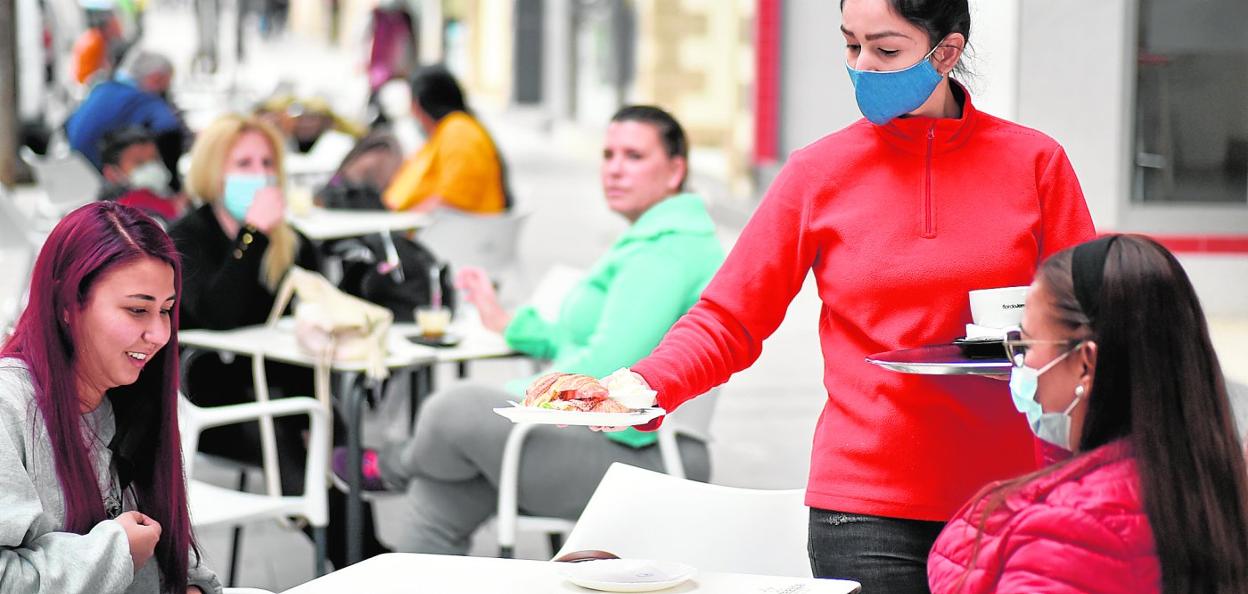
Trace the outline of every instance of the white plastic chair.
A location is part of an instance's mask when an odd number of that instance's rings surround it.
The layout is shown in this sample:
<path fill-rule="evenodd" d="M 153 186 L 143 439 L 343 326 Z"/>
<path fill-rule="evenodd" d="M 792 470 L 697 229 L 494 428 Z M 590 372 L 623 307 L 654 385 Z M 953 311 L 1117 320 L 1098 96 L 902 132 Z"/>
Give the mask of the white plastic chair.
<path fill-rule="evenodd" d="M 812 577 L 807 554 L 808 509 L 804 503 L 804 489 L 764 490 L 729 487 L 687 480 L 623 464 L 616 463 L 609 468 L 558 555 L 583 550 L 605 550 L 624 558 L 664 560 L 686 563 L 702 571 L 802 577 Z"/>
<path fill-rule="evenodd" d="M 1232 413 L 1236 423 L 1237 433 L 1241 437 L 1241 442 L 1245 440 L 1245 436 L 1248 431 L 1248 385 L 1227 379 L 1226 385 Z"/>
<path fill-rule="evenodd" d="M 561 537 L 571 533 L 575 523 L 563 518 L 521 515 L 518 508 L 519 490 L 519 471 L 524 442 L 535 425 L 522 423 L 513 426 L 505 445 L 501 468 L 496 519 L 499 557 L 513 557 L 517 531 L 543 532 L 551 536 L 552 549 L 557 549 Z M 665 473 L 683 480 L 686 476 L 678 445 L 678 436 L 683 435 L 709 443 L 709 428 L 718 399 L 718 388 L 685 403 L 668 417 L 657 432 L 657 442 Z"/>
<path fill-rule="evenodd" d="M 36 181 L 46 194 L 40 205 L 40 212 L 43 217 L 55 221 L 74 209 L 97 199 L 103 183 L 100 173 L 80 154 L 72 150 L 58 155 L 40 156 L 28 147 L 24 146 L 20 148 L 20 156 L 31 168 Z"/>
<path fill-rule="evenodd" d="M 313 398 L 294 397 L 210 407 L 198 407 L 183 396 L 179 400 L 179 421 L 192 525 L 197 529 L 212 526 L 237 526 L 265 519 L 284 521 L 290 517 L 303 517 L 313 528 L 315 547 L 314 567 L 317 576 L 325 574 L 326 528 L 328 521 L 326 478 L 330 445 L 330 416 L 324 405 Z M 267 494 L 248 493 L 193 480 L 193 466 L 200 433 L 207 428 L 240 423 L 267 420 L 277 417 L 307 414 L 310 430 L 308 442 L 303 495 L 281 495 L 274 484 L 268 484 Z M 275 450 L 272 432 L 261 431 L 261 438 Z M 276 475 L 277 470 L 266 461 L 264 471 Z"/>
<path fill-rule="evenodd" d="M 418 239 L 440 259 L 456 267 L 475 266 L 484 269 L 496 282 L 515 274 L 520 231 L 529 217 L 529 212 L 511 212 L 494 215 L 482 215 L 465 213 L 442 207 L 434 212 L 430 224 L 418 232 Z"/>
<path fill-rule="evenodd" d="M 5 193 L 0 188 L 0 338 L 5 337 L 11 325 L 15 323 L 25 304 L 35 260 L 42 244 L 42 238 L 35 233 L 29 220 L 14 203 L 12 196 Z"/>

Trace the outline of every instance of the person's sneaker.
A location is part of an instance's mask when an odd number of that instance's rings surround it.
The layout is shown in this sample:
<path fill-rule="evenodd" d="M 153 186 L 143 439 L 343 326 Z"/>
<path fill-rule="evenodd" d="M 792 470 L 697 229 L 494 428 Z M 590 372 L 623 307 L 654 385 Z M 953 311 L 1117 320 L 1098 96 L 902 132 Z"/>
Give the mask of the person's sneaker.
<path fill-rule="evenodd" d="M 362 453 L 361 465 L 362 477 L 361 487 L 365 492 L 377 492 L 389 490 L 381 476 L 377 452 L 372 449 L 364 449 Z M 333 449 L 331 466 L 335 479 L 335 484 L 344 491 L 348 491 L 350 484 L 348 462 L 348 447 L 337 447 Z"/>

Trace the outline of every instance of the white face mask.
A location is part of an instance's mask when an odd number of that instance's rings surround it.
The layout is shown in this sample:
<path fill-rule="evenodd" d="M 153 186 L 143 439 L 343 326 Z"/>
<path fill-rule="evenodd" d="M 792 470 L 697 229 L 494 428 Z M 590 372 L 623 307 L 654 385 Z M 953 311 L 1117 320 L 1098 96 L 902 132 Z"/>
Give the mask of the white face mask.
<path fill-rule="evenodd" d="M 1039 439 L 1066 450 L 1072 450 L 1069 441 L 1071 425 L 1070 413 L 1081 400 L 1082 394 L 1077 394 L 1075 399 L 1062 412 L 1044 412 L 1041 405 L 1035 398 L 1038 387 L 1038 378 L 1068 356 L 1075 349 L 1070 349 L 1038 370 L 1025 365 L 1012 368 L 1009 386 L 1016 409 L 1027 417 L 1029 426 Z"/>
<path fill-rule="evenodd" d="M 128 176 L 129 184 L 135 188 L 146 189 L 161 195 L 167 191 L 171 176 L 163 164 L 158 161 L 150 161 L 135 167 Z"/>

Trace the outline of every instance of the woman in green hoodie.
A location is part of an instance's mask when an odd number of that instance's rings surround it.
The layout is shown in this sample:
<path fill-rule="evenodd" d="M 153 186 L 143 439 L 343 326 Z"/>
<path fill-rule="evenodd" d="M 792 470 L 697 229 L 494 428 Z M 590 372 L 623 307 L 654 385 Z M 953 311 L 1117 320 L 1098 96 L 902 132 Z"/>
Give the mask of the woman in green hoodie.
<path fill-rule="evenodd" d="M 616 113 L 608 127 L 601 166 L 602 185 L 609 208 L 629 220 L 630 226 L 565 299 L 556 320 L 544 320 L 532 306 L 508 313 L 499 304 L 488 279 L 480 270 L 466 269 L 459 275 L 466 299 L 477 307 L 485 326 L 502 334 L 513 349 L 552 361 L 551 370 L 602 377 L 647 355 L 671 326 L 694 302 L 725 256 L 701 197 L 685 192 L 688 144 L 680 124 L 664 110 L 648 106 L 629 106 Z M 531 378 L 522 378 L 503 387 L 464 384 L 433 394 L 423 405 L 412 438 L 364 455 L 365 488 L 404 490 L 407 495 L 400 520 L 405 524 L 395 549 L 408 552 L 466 554 L 473 532 L 496 510 L 501 458 L 512 424 L 489 410 L 522 395 Z M 519 507 L 528 513 L 576 519 L 611 462 L 620 462 L 657 470 L 662 467 L 654 433 L 562 431 L 552 426 L 540 426 L 528 436 L 521 465 Z M 680 448 L 688 477 L 701 480 L 709 478 L 709 459 L 705 442 L 681 437 Z M 345 467 L 345 451 L 335 451 L 335 472 Z"/>

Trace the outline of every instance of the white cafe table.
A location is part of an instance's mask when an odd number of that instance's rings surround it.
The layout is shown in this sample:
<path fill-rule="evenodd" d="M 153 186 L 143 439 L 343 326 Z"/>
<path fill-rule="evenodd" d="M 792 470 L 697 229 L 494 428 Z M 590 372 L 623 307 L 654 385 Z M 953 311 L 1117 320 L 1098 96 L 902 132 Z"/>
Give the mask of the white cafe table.
<path fill-rule="evenodd" d="M 291 214 L 288 218 L 289 222 L 301 233 L 310 240 L 321 241 L 364 236 L 382 232 L 388 232 L 418 230 L 427 226 L 431 220 L 428 214 L 406 211 L 331 209 L 312 207 L 305 213 L 297 215 Z"/>
<path fill-rule="evenodd" d="M 250 326 L 224 331 L 198 329 L 179 331 L 179 344 L 186 349 L 198 349 L 252 357 L 253 381 L 257 387 L 267 385 L 261 360 L 272 360 L 309 368 L 309 373 L 317 364 L 316 358 L 302 350 L 295 339 L 292 318 L 280 319 L 276 326 Z M 364 390 L 348 389 L 340 397 L 346 420 L 349 457 L 348 461 L 351 489 L 348 494 L 347 537 L 348 558 L 354 560 L 362 557 L 363 510 L 361 497 L 362 405 L 366 399 Z M 439 362 L 435 348 L 410 343 L 401 333 L 391 331 L 388 336 L 388 353 L 384 363 L 389 370 L 394 371 L 425 367 Z M 361 373 L 368 369 L 364 361 L 336 361 L 332 362 L 331 371 Z M 263 453 L 266 468 L 276 469 L 276 453 L 266 446 L 273 440 L 265 439 Z M 317 394 L 331 394 L 328 378 L 315 373 Z M 266 482 L 271 493 L 278 493 L 277 476 L 266 471 Z M 381 400 L 381 382 L 373 382 L 374 399 Z M 261 432 L 273 432 L 271 419 L 261 422 Z M 258 387 L 257 394 L 267 394 L 267 387 L 262 392 Z"/>
<path fill-rule="evenodd" d="M 425 593 L 438 594 L 512 594 L 585 593 L 596 591 L 574 585 L 559 574 L 560 564 L 552 562 L 495 558 L 393 553 L 374 557 L 286 591 L 286 594 L 335 594 L 349 592 L 367 592 L 373 594 Z M 727 594 L 847 594 L 859 591 L 859 583 L 850 581 L 709 572 L 700 572 L 692 579 L 678 586 L 658 591 L 662 594 L 704 593 Z"/>
<path fill-rule="evenodd" d="M 501 335 L 482 326 L 478 319 L 462 319 L 470 316 L 459 316 L 448 328 L 449 333 L 460 338 L 459 342 L 453 346 L 434 348 L 437 363 L 461 363 L 480 360 L 517 356 L 519 354 L 509 347 Z M 419 326 L 411 322 L 397 322 L 392 325 L 391 331 L 405 337 L 416 337 L 422 335 Z"/>

